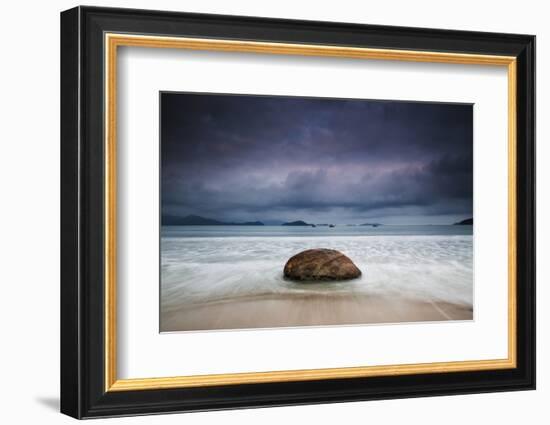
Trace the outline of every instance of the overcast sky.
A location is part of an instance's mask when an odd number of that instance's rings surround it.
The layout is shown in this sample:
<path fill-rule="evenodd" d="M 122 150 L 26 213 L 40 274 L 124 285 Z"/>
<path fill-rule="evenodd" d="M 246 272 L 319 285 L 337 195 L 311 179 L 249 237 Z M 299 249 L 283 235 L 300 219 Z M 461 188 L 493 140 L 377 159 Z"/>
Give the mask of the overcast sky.
<path fill-rule="evenodd" d="M 361 223 L 374 221 L 389 224 L 448 224 L 472 216 L 473 105 L 291 97 L 161 93 L 161 171 L 162 214 L 183 216 L 193 214 L 225 221 L 284 221 L 303 220 L 314 223 Z"/>

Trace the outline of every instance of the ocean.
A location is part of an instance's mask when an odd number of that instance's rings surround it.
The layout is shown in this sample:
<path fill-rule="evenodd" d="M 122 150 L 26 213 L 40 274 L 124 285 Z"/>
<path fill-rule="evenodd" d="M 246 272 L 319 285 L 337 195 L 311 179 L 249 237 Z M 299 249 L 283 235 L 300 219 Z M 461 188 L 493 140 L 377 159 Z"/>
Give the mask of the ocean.
<path fill-rule="evenodd" d="M 324 298 L 341 295 L 389 299 L 403 299 L 462 306 L 471 312 L 473 303 L 473 226 L 421 225 L 416 226 L 398 225 L 383 225 L 378 227 L 341 225 L 335 227 L 245 226 L 163 226 L 161 237 L 161 315 L 173 315 L 188 308 L 220 302 L 228 303 L 261 298 L 275 297 L 288 299 L 299 296 L 320 296 Z M 362 270 L 362 277 L 341 282 L 297 283 L 284 279 L 283 268 L 288 259 L 299 252 L 310 248 L 331 248 L 343 252 Z"/>

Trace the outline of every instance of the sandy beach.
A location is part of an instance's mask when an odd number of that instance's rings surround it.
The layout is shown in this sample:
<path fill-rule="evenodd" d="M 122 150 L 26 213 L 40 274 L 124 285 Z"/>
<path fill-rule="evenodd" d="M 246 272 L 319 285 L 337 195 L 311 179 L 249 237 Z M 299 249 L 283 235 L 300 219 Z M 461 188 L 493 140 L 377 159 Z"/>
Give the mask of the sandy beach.
<path fill-rule="evenodd" d="M 428 321 L 471 320 L 473 315 L 472 231 L 458 226 L 426 226 L 422 227 L 386 226 L 379 228 L 352 227 L 292 229 L 281 226 L 173 226 L 163 229 L 160 332 L 316 326 L 329 326 L 386 323 L 404 323 Z M 286 261 L 298 252 L 319 247 L 333 249 L 345 254 L 363 273 L 357 278 L 333 282 L 313 281 L 302 283 L 285 278 L 283 271 Z"/>
<path fill-rule="evenodd" d="M 357 295 L 319 295 L 272 296 L 254 297 L 190 305 L 168 312 L 163 312 L 161 319 L 161 332 L 200 330 L 231 329 L 249 329 L 251 323 L 255 328 L 350 325 L 384 323 L 391 323 L 427 321 L 468 320 L 474 319 L 471 306 L 439 301 L 427 301 L 396 297 Z"/>

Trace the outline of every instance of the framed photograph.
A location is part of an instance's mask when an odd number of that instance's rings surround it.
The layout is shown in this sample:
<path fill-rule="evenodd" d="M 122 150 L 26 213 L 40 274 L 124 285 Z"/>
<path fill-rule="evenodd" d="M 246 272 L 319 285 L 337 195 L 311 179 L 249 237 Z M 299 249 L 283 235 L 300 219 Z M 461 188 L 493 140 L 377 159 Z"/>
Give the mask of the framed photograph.
<path fill-rule="evenodd" d="M 535 202 L 534 163 L 535 36 L 119 9 L 79 7 L 61 13 L 61 191 L 62 195 L 61 358 L 61 412 L 77 418 L 98 417 L 531 389 L 535 389 Z"/>

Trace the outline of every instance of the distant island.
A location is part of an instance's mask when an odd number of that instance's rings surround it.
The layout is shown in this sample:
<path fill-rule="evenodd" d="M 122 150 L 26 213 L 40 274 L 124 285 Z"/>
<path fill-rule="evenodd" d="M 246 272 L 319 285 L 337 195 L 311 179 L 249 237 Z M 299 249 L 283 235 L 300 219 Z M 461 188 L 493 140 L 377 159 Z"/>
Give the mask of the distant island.
<path fill-rule="evenodd" d="M 167 215 L 162 215 L 162 225 L 165 226 L 264 226 L 266 223 L 261 221 L 239 222 L 227 222 L 192 214 L 187 216 Z M 315 224 L 306 222 L 302 220 L 298 220 L 289 222 L 284 222 L 273 220 L 267 222 L 268 225 L 296 226 L 307 227 L 325 227 L 334 228 L 336 224 L 324 223 Z M 365 223 L 363 224 L 347 224 L 347 226 L 369 226 L 374 227 L 383 226 L 379 223 Z M 472 224 L 472 219 L 470 219 L 456 224 Z"/>
<path fill-rule="evenodd" d="M 464 220 L 463 220 L 459 222 L 454 223 L 454 225 L 473 225 L 473 218 L 469 218 Z"/>
<path fill-rule="evenodd" d="M 265 224 L 259 221 L 238 223 L 232 222 L 224 222 L 213 219 L 203 217 L 196 215 L 189 215 L 184 217 L 172 216 L 167 215 L 162 217 L 162 225 L 178 225 L 182 226 L 187 225 L 201 226 L 199 225 L 219 226 L 223 225 L 228 226 L 262 226 Z"/>
<path fill-rule="evenodd" d="M 316 227 L 315 224 L 310 224 L 305 222 L 301 220 L 297 220 L 299 221 L 287 222 L 282 224 L 282 226 L 303 226 L 312 227 Z"/>

